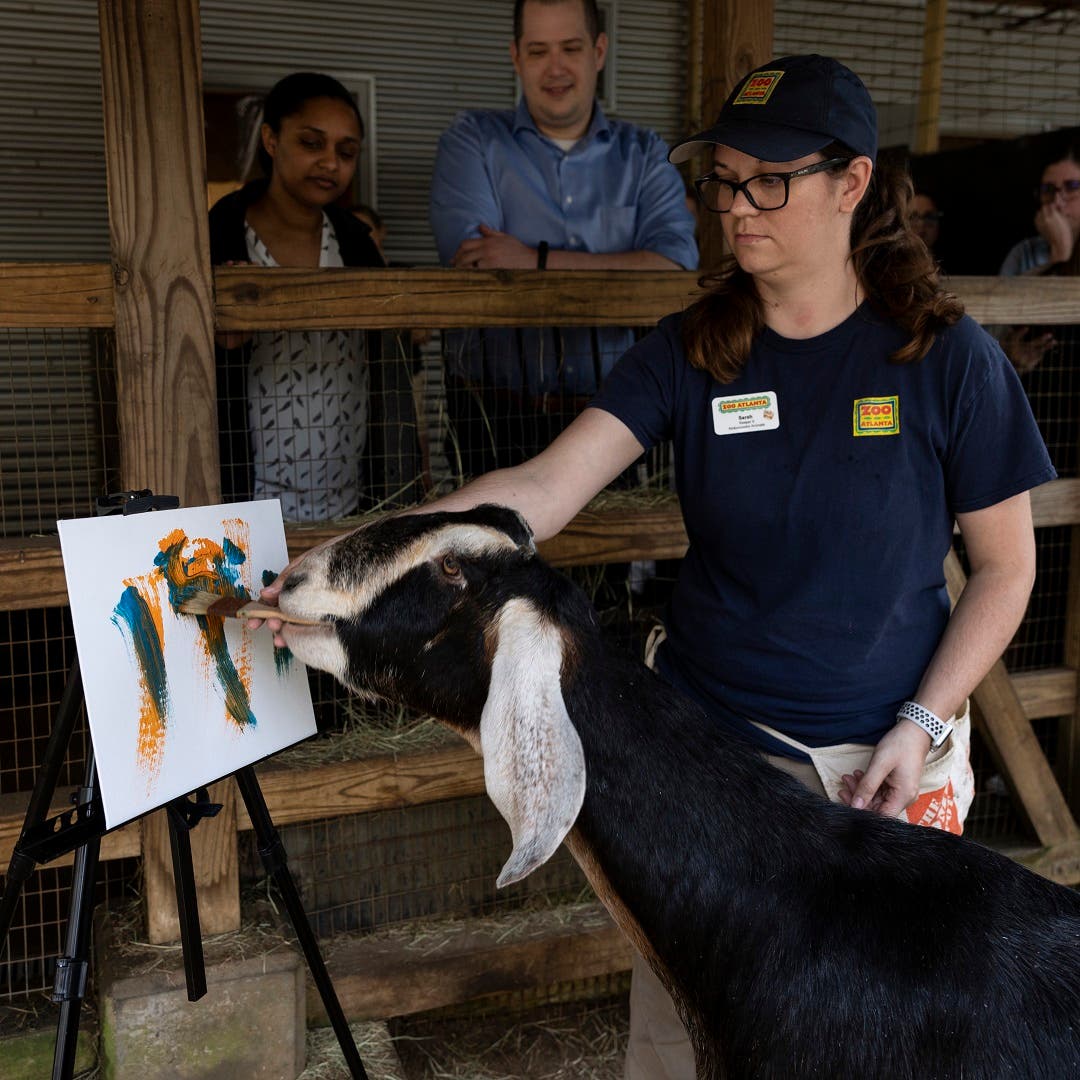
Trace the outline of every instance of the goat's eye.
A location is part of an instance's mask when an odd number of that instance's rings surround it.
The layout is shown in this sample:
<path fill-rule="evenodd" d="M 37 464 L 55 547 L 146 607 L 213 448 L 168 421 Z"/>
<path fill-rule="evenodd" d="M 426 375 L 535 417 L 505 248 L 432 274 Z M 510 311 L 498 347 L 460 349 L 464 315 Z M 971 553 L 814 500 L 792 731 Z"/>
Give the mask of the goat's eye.
<path fill-rule="evenodd" d="M 448 554 L 443 557 L 442 562 L 442 570 L 447 577 L 455 579 L 460 577 L 462 572 L 460 565 L 454 556 Z"/>

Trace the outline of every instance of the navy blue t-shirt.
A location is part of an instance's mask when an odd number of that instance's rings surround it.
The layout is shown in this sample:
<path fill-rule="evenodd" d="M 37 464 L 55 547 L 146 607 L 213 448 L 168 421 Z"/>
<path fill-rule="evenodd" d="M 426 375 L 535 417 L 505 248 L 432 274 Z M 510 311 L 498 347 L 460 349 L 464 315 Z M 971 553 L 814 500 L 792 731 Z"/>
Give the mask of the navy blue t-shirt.
<path fill-rule="evenodd" d="M 659 655 L 660 672 L 697 700 L 717 719 L 774 752 L 792 752 L 756 731 L 744 718 L 765 722 L 812 746 L 854 741 L 874 745 L 894 723 L 898 705 L 913 695 L 943 631 L 950 610 L 943 569 L 956 514 L 985 508 L 1053 478 L 1055 473 L 1018 378 L 995 341 L 968 317 L 940 333 L 927 356 L 918 363 L 894 364 L 887 359 L 908 337 L 863 306 L 837 328 L 812 339 L 791 341 L 765 328 L 739 377 L 727 385 L 690 366 L 681 347 L 681 316 L 670 316 L 620 360 L 592 404 L 619 418 L 645 448 L 672 439 L 677 488 L 690 543 L 666 618 L 669 638 Z"/>

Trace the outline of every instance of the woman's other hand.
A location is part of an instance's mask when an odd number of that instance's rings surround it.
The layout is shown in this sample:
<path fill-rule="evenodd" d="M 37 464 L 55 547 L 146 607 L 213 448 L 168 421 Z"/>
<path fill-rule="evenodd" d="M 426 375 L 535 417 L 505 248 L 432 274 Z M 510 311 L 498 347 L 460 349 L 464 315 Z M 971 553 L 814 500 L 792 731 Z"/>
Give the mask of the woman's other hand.
<path fill-rule="evenodd" d="M 839 797 L 842 802 L 856 809 L 868 809 L 887 817 L 896 817 L 914 801 L 918 794 L 919 784 L 931 742 L 929 734 L 910 720 L 903 720 L 894 726 L 879 742 L 865 771 L 860 770 L 843 776 L 845 787 L 840 790 Z"/>

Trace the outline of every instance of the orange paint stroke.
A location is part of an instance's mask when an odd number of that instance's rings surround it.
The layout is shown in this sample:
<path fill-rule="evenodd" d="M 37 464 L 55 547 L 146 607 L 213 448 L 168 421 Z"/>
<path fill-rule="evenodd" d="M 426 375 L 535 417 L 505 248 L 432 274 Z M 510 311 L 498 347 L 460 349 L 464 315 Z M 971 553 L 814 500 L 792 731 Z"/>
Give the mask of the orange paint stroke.
<path fill-rule="evenodd" d="M 138 731 L 136 750 L 137 765 L 146 777 L 148 792 L 152 788 L 161 770 L 165 748 L 167 695 L 163 672 L 158 672 L 154 664 L 143 662 L 138 665 L 140 692 Z M 124 579 L 124 585 L 135 592 L 142 606 L 142 615 L 148 615 L 154 634 L 145 644 L 163 656 L 164 639 L 162 601 L 154 574 Z M 146 617 L 140 619 L 126 618 L 127 630 L 132 639 L 133 650 L 138 656 L 139 650 L 136 637 L 140 631 L 149 638 Z"/>

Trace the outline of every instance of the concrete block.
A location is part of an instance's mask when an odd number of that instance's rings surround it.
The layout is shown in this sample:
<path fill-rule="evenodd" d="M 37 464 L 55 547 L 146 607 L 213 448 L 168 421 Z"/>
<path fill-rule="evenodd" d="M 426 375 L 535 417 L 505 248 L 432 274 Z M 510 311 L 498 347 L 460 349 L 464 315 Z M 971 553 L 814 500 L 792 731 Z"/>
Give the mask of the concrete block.
<path fill-rule="evenodd" d="M 46 1029 L 39 1028 L 0 1039 L 0 1076 L 7 1080 L 39 1080 L 52 1074 L 57 1032 L 55 1024 Z M 76 1075 L 93 1067 L 96 1061 L 96 1031 L 81 1028 L 77 1045 L 74 1069 Z"/>
<path fill-rule="evenodd" d="M 207 949 L 207 994 L 197 1002 L 189 1002 L 179 949 L 173 950 L 169 965 L 154 970 L 132 973 L 130 960 L 109 946 L 110 934 L 99 933 L 98 995 L 101 1031 L 102 1080 L 279 1080 L 294 1080 L 305 1067 L 306 969 L 302 956 L 284 944 L 255 956 L 218 958 Z"/>

